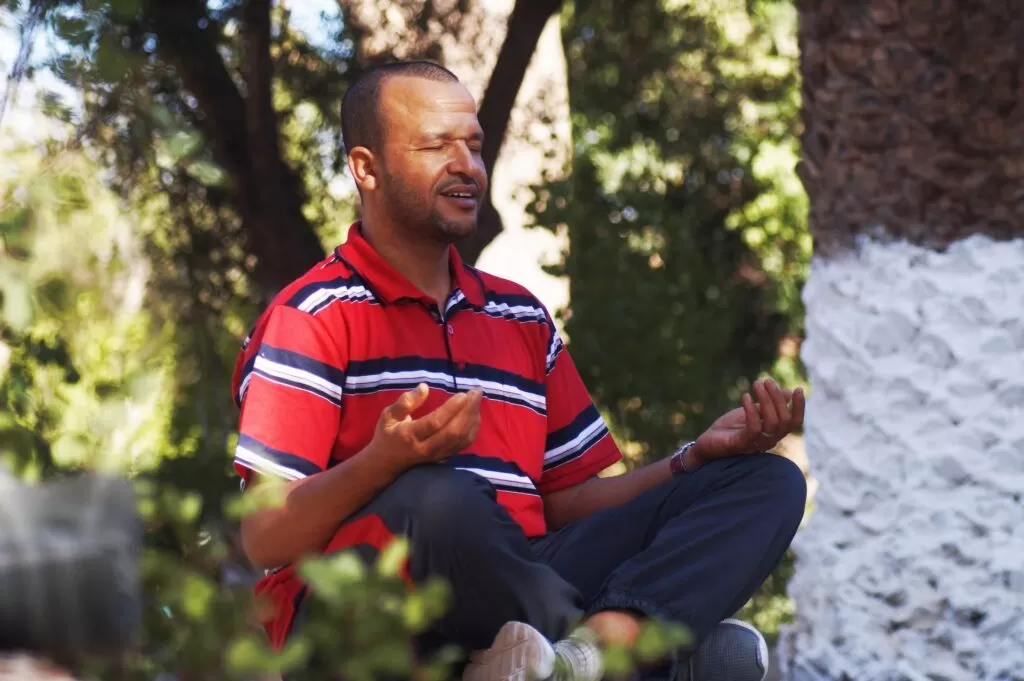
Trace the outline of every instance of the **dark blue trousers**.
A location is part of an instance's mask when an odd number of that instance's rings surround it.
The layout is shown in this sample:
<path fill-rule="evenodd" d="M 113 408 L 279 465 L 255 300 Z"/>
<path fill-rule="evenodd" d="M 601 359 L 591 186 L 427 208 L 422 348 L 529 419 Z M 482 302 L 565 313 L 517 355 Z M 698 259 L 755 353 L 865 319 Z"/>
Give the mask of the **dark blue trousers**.
<path fill-rule="evenodd" d="M 806 486 L 802 472 L 791 461 L 777 455 L 762 454 L 719 460 L 663 484 L 618 507 L 611 508 L 539 538 L 529 539 L 496 501 L 492 485 L 476 475 L 439 465 L 418 467 L 405 473 L 360 512 L 378 515 L 393 532 L 410 538 L 410 573 L 414 582 L 436 574 L 451 583 L 455 602 L 432 636 L 470 650 L 488 647 L 501 626 L 512 619 L 529 623 L 555 641 L 590 614 L 605 609 L 625 610 L 686 625 L 699 642 L 721 621 L 741 608 L 784 556 L 804 513 Z M 301 607 L 294 628 L 301 625 L 305 608 Z"/>

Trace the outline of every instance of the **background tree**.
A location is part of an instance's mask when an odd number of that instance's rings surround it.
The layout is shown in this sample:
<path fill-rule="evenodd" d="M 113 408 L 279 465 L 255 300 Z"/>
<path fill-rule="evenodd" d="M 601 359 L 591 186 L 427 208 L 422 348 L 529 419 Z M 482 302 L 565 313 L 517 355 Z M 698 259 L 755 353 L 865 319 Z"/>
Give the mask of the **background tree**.
<path fill-rule="evenodd" d="M 535 189 L 531 213 L 536 224 L 569 236 L 563 262 L 551 270 L 570 280 L 570 307 L 561 313 L 575 361 L 633 466 L 660 458 L 703 431 L 716 416 L 733 407 L 758 375 L 769 371 L 785 384 L 796 385 L 801 372 L 792 349 L 803 328 L 800 295 L 810 243 L 804 231 L 805 199 L 794 172 L 799 101 L 796 79 L 795 11 L 788 3 L 665 4 L 656 0 L 634 2 L 629 23 L 619 20 L 612 0 L 578 1 L 567 15 L 563 36 L 567 53 L 574 153 L 569 170 Z M 792 612 L 784 591 L 792 567 L 789 555 L 743 612 L 771 638 Z"/>
<path fill-rule="evenodd" d="M 1024 664 L 1020 640 L 1024 618 L 1018 550 L 1024 539 L 1024 419 L 1024 195 L 1024 111 L 1022 107 L 1024 14 L 1019 3 L 969 1 L 852 3 L 806 0 L 799 3 L 805 126 L 801 177 L 809 195 L 816 255 L 804 295 L 807 305 L 807 339 L 803 353 L 813 385 L 807 410 L 807 449 L 820 485 L 814 516 L 797 541 L 797 572 L 791 586 L 799 617 L 787 639 L 788 678 L 795 681 L 927 678 L 993 680 L 1019 677 Z"/>
<path fill-rule="evenodd" d="M 282 3 L 32 2 L 39 29 L 59 46 L 25 72 L 46 68 L 82 97 L 80 107 L 52 92 L 43 102 L 48 119 L 66 124 L 46 147 L 21 149 L 16 173 L 2 180 L 0 285 L 4 291 L 0 347 L 9 349 L 8 369 L 0 372 L 3 453 L 26 478 L 62 475 L 78 466 L 120 468 L 137 479 L 149 528 L 145 574 L 150 595 L 141 653 L 121 661 L 121 677 L 141 679 L 176 670 L 195 680 L 300 663 L 312 645 L 347 660 L 353 675 L 374 674 L 388 664 L 409 665 L 406 634 L 428 621 L 435 605 L 397 601 L 388 584 L 342 560 L 312 567 L 311 579 L 367 586 L 363 597 L 333 602 L 333 631 L 348 631 L 353 617 L 381 616 L 376 639 L 310 640 L 272 657 L 250 633 L 249 571 L 228 531 L 238 511 L 237 482 L 228 465 L 237 415 L 226 388 L 238 344 L 269 293 L 306 257 L 317 259 L 355 213 L 351 194 L 341 191 L 337 104 L 347 83 L 362 67 L 390 56 L 445 56 L 445 40 L 481 41 L 496 62 L 479 115 L 492 122 L 513 99 L 530 55 L 522 52 L 561 3 L 519 2 L 509 18 L 508 37 L 493 45 L 473 3 L 398 3 L 393 26 L 368 20 L 372 2 L 339 3 L 341 15 L 324 17 L 318 39 L 299 31 Z M 792 176 L 795 99 L 792 7 L 781 1 L 708 7 L 641 2 L 633 27 L 612 20 L 615 3 L 579 2 L 564 8 L 575 152 L 570 176 L 550 178 L 536 189 L 535 222 L 569 236 L 562 272 L 571 279 L 572 301 L 562 318 L 585 377 L 633 463 L 665 453 L 733 401 L 752 375 L 768 369 L 789 382 L 800 376 L 794 356 L 779 352 L 800 331 L 799 288 L 806 258 L 800 191 Z M 778 607 L 784 567 L 747 613 L 771 633 L 784 610 Z M 631 375 L 615 360 L 626 356 L 636 365 Z"/>
<path fill-rule="evenodd" d="M 373 3 L 339 0 L 343 20 L 331 31 L 336 50 L 317 50 L 290 29 L 288 10 L 267 0 L 241 0 L 213 5 L 197 0 L 120 0 L 116 2 L 39 0 L 31 5 L 42 27 L 55 31 L 71 49 L 52 64 L 58 74 L 86 95 L 84 135 L 108 145 L 118 136 L 118 148 L 129 154 L 109 160 L 130 167 L 151 154 L 156 142 L 165 137 L 178 142 L 169 149 L 174 161 L 191 160 L 191 178 L 209 186 L 214 176 L 221 180 L 217 200 L 224 214 L 222 221 L 236 223 L 234 238 L 250 257 L 250 269 L 263 294 L 269 296 L 324 256 L 317 228 L 329 228 L 321 216 L 307 210 L 309 195 L 323 189 L 324 173 L 306 172 L 281 139 L 291 125 L 304 128 L 297 136 L 314 138 L 327 158 L 312 170 L 337 169 L 341 161 L 338 138 L 315 133 L 315 128 L 338 128 L 338 101 L 345 85 L 369 64 L 397 57 L 439 58 L 442 38 L 471 38 L 480 15 L 468 0 L 442 8 L 435 2 Z M 491 171 L 497 158 L 515 98 L 544 24 L 560 8 L 561 0 L 522 1 L 515 4 L 481 107 L 481 123 L 487 135 L 484 162 Z M 501 230 L 500 218 L 488 200 L 480 232 L 462 247 L 471 263 Z M 400 54 L 367 40 L 370 34 L 387 34 L 389 26 L 380 19 L 396 12 L 403 16 Z M 274 93 L 283 85 L 288 95 Z M 127 182 L 133 189 L 139 178 Z"/>

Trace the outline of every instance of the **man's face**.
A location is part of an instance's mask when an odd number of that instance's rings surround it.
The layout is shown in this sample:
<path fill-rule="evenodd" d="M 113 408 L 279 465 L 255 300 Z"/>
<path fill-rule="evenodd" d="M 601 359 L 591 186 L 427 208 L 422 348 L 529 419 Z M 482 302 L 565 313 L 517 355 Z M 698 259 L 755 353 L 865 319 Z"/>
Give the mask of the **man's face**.
<path fill-rule="evenodd" d="M 380 171 L 379 201 L 397 224 L 419 235 L 443 243 L 453 243 L 469 235 L 476 227 L 480 205 L 487 187 L 487 176 L 481 156 L 483 133 L 477 118 L 475 101 L 462 84 L 396 76 L 385 81 L 380 94 L 380 112 L 383 129 L 383 147 L 377 154 Z"/>

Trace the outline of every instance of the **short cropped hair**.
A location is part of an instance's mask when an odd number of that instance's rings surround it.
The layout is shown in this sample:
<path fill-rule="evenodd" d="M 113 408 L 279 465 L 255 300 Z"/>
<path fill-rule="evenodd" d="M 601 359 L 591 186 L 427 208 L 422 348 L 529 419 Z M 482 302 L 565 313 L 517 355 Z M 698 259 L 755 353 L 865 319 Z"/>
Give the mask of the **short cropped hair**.
<path fill-rule="evenodd" d="M 374 151 L 378 150 L 383 140 L 384 131 L 379 110 L 381 89 L 388 78 L 399 76 L 415 77 L 440 82 L 459 82 L 458 77 L 445 67 L 430 61 L 417 60 L 385 63 L 366 69 L 347 89 L 342 99 L 341 108 L 342 141 L 346 155 L 353 148 L 362 146 Z"/>

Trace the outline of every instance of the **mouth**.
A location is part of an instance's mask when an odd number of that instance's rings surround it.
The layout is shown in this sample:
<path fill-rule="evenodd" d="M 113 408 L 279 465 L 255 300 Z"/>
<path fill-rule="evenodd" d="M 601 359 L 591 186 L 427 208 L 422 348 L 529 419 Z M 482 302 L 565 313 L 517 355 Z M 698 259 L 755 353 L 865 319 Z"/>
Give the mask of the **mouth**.
<path fill-rule="evenodd" d="M 460 184 L 448 188 L 441 192 L 441 196 L 458 207 L 464 210 L 470 210 L 476 208 L 479 200 L 480 189 L 474 185 Z"/>

